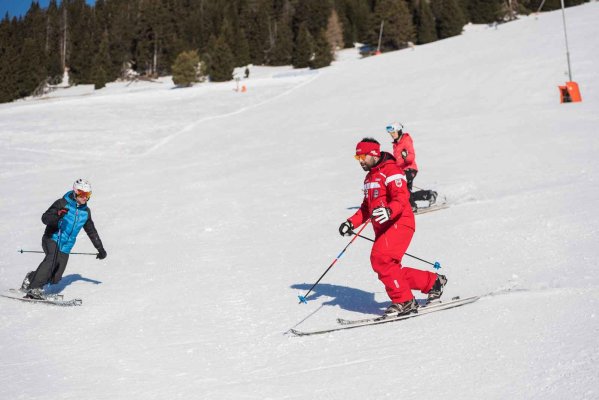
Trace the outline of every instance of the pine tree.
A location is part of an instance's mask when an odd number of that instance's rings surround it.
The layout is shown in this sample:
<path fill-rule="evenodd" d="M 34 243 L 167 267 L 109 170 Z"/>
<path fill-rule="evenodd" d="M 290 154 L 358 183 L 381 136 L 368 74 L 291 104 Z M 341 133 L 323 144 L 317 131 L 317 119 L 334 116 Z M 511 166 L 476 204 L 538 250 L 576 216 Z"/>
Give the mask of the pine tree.
<path fill-rule="evenodd" d="M 250 50 L 249 45 L 244 29 L 241 28 L 237 30 L 237 37 L 236 41 L 237 45 L 235 57 L 236 57 L 236 65 L 241 66 L 250 64 L 251 62 Z"/>
<path fill-rule="evenodd" d="M 17 75 L 17 82 L 20 97 L 31 95 L 36 88 L 41 84 L 46 81 L 47 76 L 46 67 L 46 53 L 44 48 L 46 41 L 46 19 L 43 11 L 37 2 L 33 2 L 22 21 L 21 26 L 20 34 L 23 39 L 22 52 L 18 62 L 20 66 Z"/>
<path fill-rule="evenodd" d="M 294 32 L 298 35 L 301 24 L 304 24 L 312 37 L 316 37 L 322 29 L 326 29 L 329 17 L 331 14 L 333 7 L 331 0 L 301 0 L 296 5 L 296 10 L 293 19 L 293 24 Z"/>
<path fill-rule="evenodd" d="M 309 67 L 312 58 L 313 52 L 313 40 L 305 24 L 300 25 L 298 35 L 295 43 L 292 60 L 292 64 L 294 68 L 304 68 Z"/>
<path fill-rule="evenodd" d="M 213 43 L 209 51 L 209 61 L 207 69 L 207 72 L 210 77 L 211 81 L 219 82 L 232 80 L 232 78 L 234 67 L 234 58 L 232 53 L 223 36 L 219 36 Z"/>
<path fill-rule="evenodd" d="M 333 60 L 333 53 L 325 31 L 321 29 L 321 31 L 316 37 L 314 43 L 314 56 L 310 63 L 310 68 L 315 69 L 322 68 L 330 65 Z"/>
<path fill-rule="evenodd" d="M 468 18 L 470 22 L 477 24 L 489 23 L 501 20 L 502 16 L 502 10 L 505 0 L 468 0 L 467 5 Z"/>
<path fill-rule="evenodd" d="M 112 80 L 109 74 L 110 74 L 112 63 L 110 59 L 108 36 L 108 32 L 105 32 L 100 43 L 98 52 L 96 54 L 93 60 L 92 73 L 92 80 L 96 90 L 105 87 L 106 83 Z"/>
<path fill-rule="evenodd" d="M 434 17 L 429 4 L 429 0 L 415 0 L 414 5 L 414 21 L 416 29 L 416 40 L 417 44 L 423 44 L 432 42 L 437 40 L 437 36 Z"/>
<path fill-rule="evenodd" d="M 18 89 L 16 79 L 16 75 L 17 67 L 13 60 L 18 59 L 17 54 L 18 50 L 15 30 L 16 30 L 16 22 L 12 23 L 7 13 L 0 23 L 0 103 L 4 102 L 8 102 L 18 98 Z"/>
<path fill-rule="evenodd" d="M 275 66 L 282 65 L 289 65 L 291 62 L 293 54 L 293 35 L 290 24 L 287 20 L 279 20 L 274 25 L 273 43 L 271 47 L 267 52 L 267 64 Z"/>
<path fill-rule="evenodd" d="M 23 43 L 21 56 L 19 57 L 17 75 L 18 96 L 23 97 L 31 95 L 34 91 L 46 78 L 46 72 L 43 60 L 43 47 L 34 39 L 30 38 L 26 38 Z"/>
<path fill-rule="evenodd" d="M 415 31 L 412 21 L 412 17 L 406 4 L 403 0 L 382 0 L 376 4 L 371 23 L 369 43 L 373 44 L 378 44 L 381 22 L 383 22 L 383 32 L 381 38 L 381 50 L 395 50 L 407 47 L 408 42 L 414 41 Z"/>
<path fill-rule="evenodd" d="M 368 41 L 370 18 L 371 13 L 368 2 L 364 0 L 338 0 L 340 3 L 337 8 L 343 28 L 345 46 L 349 47 L 353 47 L 354 43 L 359 42 L 363 43 Z"/>
<path fill-rule="evenodd" d="M 157 76 L 160 68 L 159 64 L 163 65 L 162 54 L 165 37 L 163 34 L 164 20 L 166 14 L 162 4 L 161 0 L 146 0 L 139 3 L 139 15 L 137 19 L 136 35 L 134 41 L 134 56 L 137 64 L 138 72 L 150 76 Z"/>
<path fill-rule="evenodd" d="M 466 23 L 466 20 L 456 0 L 432 0 L 432 9 L 436 19 L 436 23 L 437 35 L 439 39 L 443 39 L 461 34 L 463 28 Z"/>
<path fill-rule="evenodd" d="M 91 61 L 96 53 L 100 39 L 95 37 L 96 28 L 95 21 L 92 10 L 85 2 L 85 0 L 73 0 L 70 2 L 65 2 L 67 9 L 68 28 L 67 35 L 69 39 L 67 49 L 67 65 L 70 70 L 70 77 L 73 82 L 80 83 L 93 83 L 92 72 L 92 65 Z"/>
<path fill-rule="evenodd" d="M 61 22 L 61 14 L 56 2 L 56 0 L 51 0 L 46 11 L 46 35 L 44 48 L 46 57 L 46 67 L 48 76 L 54 78 L 62 79 L 63 71 L 61 52 L 62 35 Z"/>
<path fill-rule="evenodd" d="M 561 8 L 561 0 L 546 0 L 544 3 L 543 0 L 520 0 L 519 3 L 523 6 L 532 11 L 537 11 L 541 4 L 543 4 L 542 11 L 548 11 L 557 10 Z M 586 0 L 565 0 L 564 3 L 565 7 L 569 7 L 578 5 L 583 4 Z"/>
<path fill-rule="evenodd" d="M 265 50 L 270 48 L 270 39 L 269 32 L 270 16 L 268 12 L 269 6 L 268 0 L 256 0 L 251 2 L 242 8 L 240 20 L 243 29 L 246 35 L 248 44 L 251 63 L 256 64 L 263 64 L 265 61 Z"/>
<path fill-rule="evenodd" d="M 198 70 L 200 63 L 200 58 L 197 51 L 193 50 L 194 51 L 186 51 L 179 54 L 171 68 L 173 75 L 173 82 L 180 87 L 188 87 L 200 80 L 201 71 Z"/>
<path fill-rule="evenodd" d="M 135 17 L 137 14 L 137 9 L 130 0 L 113 0 L 107 3 L 107 11 L 111 17 L 110 20 L 110 25 L 108 29 L 110 58 L 112 62 L 111 70 L 109 75 L 113 77 L 119 77 L 127 66 L 128 67 L 134 57 L 132 50 L 134 47 L 134 37 L 135 31 L 134 27 L 136 26 Z"/>

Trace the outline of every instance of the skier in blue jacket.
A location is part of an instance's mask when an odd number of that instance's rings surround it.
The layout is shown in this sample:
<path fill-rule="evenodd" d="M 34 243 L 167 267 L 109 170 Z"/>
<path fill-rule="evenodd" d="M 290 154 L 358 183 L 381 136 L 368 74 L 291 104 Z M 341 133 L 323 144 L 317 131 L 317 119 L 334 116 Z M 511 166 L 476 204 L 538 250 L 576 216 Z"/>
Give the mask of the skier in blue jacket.
<path fill-rule="evenodd" d="M 67 264 L 70 252 L 74 245 L 79 231 L 83 228 L 94 246 L 98 251 L 96 258 L 101 260 L 108 256 L 103 246 L 92 219 L 90 210 L 87 203 L 91 196 L 91 185 L 86 179 L 79 179 L 73 183 L 73 190 L 68 192 L 61 198 L 55 201 L 42 216 L 42 221 L 46 226 L 42 241 L 42 245 L 45 255 L 44 259 L 35 271 L 28 272 L 21 287 L 21 291 L 27 293 L 26 297 L 40 299 L 44 299 L 43 286 L 48 283 L 57 284 L 61 279 Z"/>

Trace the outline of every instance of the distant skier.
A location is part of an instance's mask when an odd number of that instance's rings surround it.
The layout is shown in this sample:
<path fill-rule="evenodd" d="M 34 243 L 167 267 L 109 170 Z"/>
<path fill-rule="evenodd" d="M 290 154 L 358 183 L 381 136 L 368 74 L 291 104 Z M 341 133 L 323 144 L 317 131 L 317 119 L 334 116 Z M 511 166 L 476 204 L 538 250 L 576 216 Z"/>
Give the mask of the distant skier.
<path fill-rule="evenodd" d="M 339 227 L 339 233 L 343 236 L 352 235 L 354 227 L 359 226 L 371 218 L 375 234 L 375 238 L 370 257 L 372 268 L 378 275 L 379 280 L 383 283 L 392 303 L 381 318 L 387 318 L 410 313 L 416 311 L 418 307 L 411 290 L 419 290 L 423 293 L 428 293 L 428 302 L 440 298 L 447 280 L 445 276 L 402 266 L 401 261 L 409 245 L 415 230 L 415 218 L 409 203 L 409 194 L 404 174 L 391 154 L 380 151 L 380 144 L 373 138 L 365 138 L 357 144 L 355 157 L 363 169 L 368 172 L 364 181 L 364 199 L 359 210 Z"/>
<path fill-rule="evenodd" d="M 21 291 L 25 292 L 28 298 L 40 299 L 44 298 L 43 286 L 48 283 L 56 284 L 61 280 L 67 264 L 70 252 L 74 245 L 79 231 L 83 228 L 98 251 L 96 258 L 101 260 L 108 256 L 103 246 L 92 219 L 90 210 L 87 203 L 92 194 L 91 185 L 86 179 L 77 179 L 73 185 L 73 190 L 68 192 L 61 198 L 55 201 L 42 216 L 42 221 L 46 226 L 42 239 L 42 245 L 45 255 L 44 259 L 35 271 L 28 272 L 21 286 Z"/>
<path fill-rule="evenodd" d="M 394 122 L 386 126 L 387 131 L 393 139 L 393 153 L 399 165 L 404 171 L 406 176 L 408 188 L 410 195 L 410 203 L 413 211 L 417 211 L 417 206 L 416 201 L 425 200 L 429 200 L 429 206 L 433 205 L 436 201 L 437 196 L 437 192 L 430 190 L 420 190 L 416 192 L 412 191 L 413 182 L 418 172 L 415 153 L 412 139 L 409 133 L 403 131 L 403 125 L 398 122 Z"/>

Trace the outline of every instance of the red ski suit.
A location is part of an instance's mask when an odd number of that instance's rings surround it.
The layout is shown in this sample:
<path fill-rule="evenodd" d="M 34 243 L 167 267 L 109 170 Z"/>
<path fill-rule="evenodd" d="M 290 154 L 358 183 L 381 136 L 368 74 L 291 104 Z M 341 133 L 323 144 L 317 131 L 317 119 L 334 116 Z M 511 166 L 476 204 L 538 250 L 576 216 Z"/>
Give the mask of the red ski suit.
<path fill-rule="evenodd" d="M 393 151 L 394 157 L 398 160 L 398 164 L 404 171 L 409 169 L 417 171 L 418 170 L 417 165 L 415 159 L 416 155 L 414 150 L 413 141 L 409 133 L 403 133 L 399 141 L 393 143 Z M 406 151 L 407 155 L 404 159 L 402 156 L 402 151 Z"/>
<path fill-rule="evenodd" d="M 389 296 L 393 303 L 402 303 L 413 298 L 412 289 L 419 290 L 424 293 L 429 293 L 437 277 L 434 273 L 401 266 L 401 261 L 409 245 L 415 230 L 415 219 L 410 205 L 406 179 L 402 169 L 397 166 L 396 161 L 389 153 L 383 152 L 379 163 L 368 172 L 364 182 L 364 199 L 360 208 L 349 220 L 355 228 L 371 217 L 373 209 L 380 207 L 385 207 L 391 210 L 391 218 L 386 222 L 381 224 L 372 219 L 372 223 L 375 234 L 375 238 L 370 257 L 372 268 L 378 275 L 379 280 L 383 283 Z"/>

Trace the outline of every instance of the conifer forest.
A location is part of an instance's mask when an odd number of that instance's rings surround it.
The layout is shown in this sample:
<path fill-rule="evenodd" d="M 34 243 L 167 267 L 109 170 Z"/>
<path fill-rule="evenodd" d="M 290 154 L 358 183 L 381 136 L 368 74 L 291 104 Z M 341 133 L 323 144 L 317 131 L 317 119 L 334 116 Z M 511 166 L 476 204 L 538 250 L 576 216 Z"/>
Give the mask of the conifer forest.
<path fill-rule="evenodd" d="M 134 77 L 149 79 L 172 74 L 185 66 L 176 65 L 177 60 L 201 61 L 203 74 L 213 81 L 226 81 L 232 79 L 233 68 L 249 65 L 291 65 L 297 68 L 320 68 L 328 66 L 334 59 L 335 51 L 361 44 L 372 53 L 376 50 L 383 52 L 431 42 L 460 34 L 466 23 L 485 24 L 502 23 L 537 10 L 550 11 L 561 7 L 560 0 L 149 0 L 96 0 L 93 6 L 82 0 L 51 0 L 46 9 L 34 1 L 24 16 L 0 16 L 0 102 L 8 102 L 34 94 L 41 84 L 60 84 L 66 68 L 69 72 L 69 84 L 92 84 L 101 89 L 107 82 Z M 586 0 L 565 0 L 566 6 L 580 5 Z"/>

